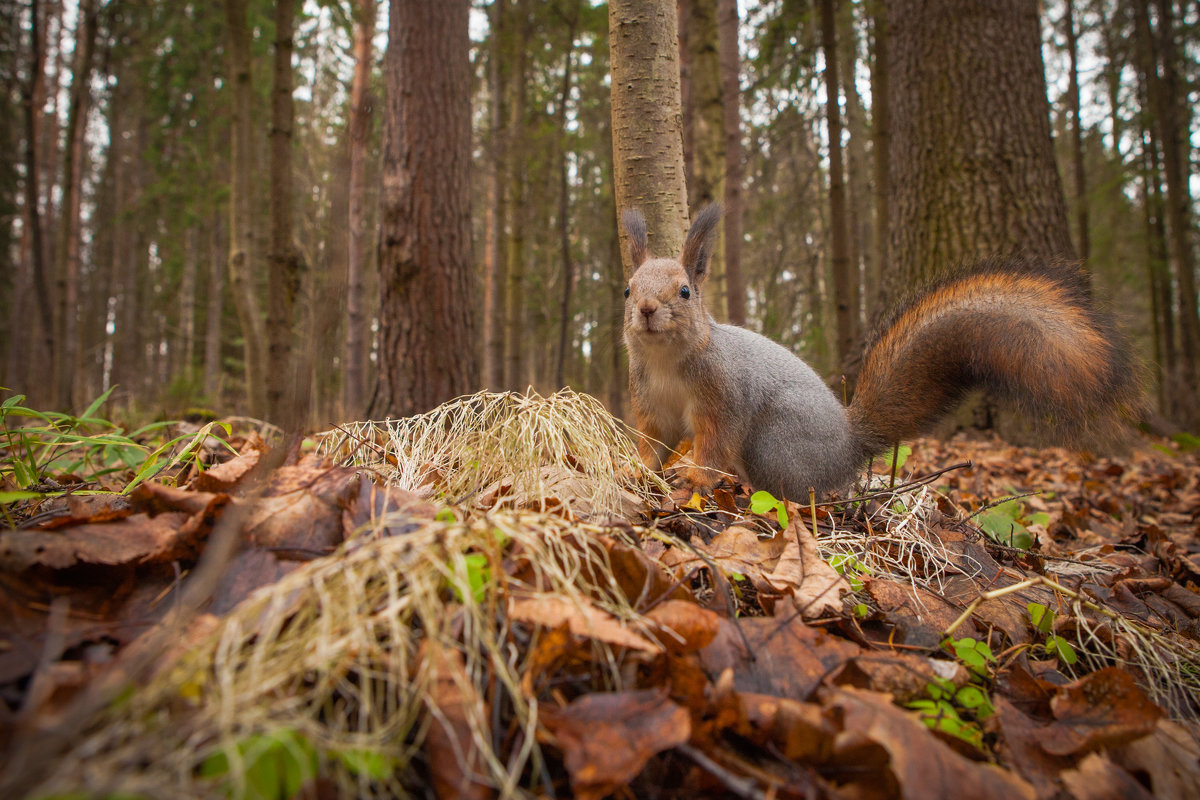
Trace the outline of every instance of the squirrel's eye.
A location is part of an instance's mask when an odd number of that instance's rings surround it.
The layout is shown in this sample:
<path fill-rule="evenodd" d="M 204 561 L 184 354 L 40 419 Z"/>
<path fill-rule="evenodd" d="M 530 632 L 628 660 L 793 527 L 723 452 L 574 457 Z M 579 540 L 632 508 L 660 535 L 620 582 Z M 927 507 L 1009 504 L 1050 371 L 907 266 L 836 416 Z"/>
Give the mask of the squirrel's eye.
<path fill-rule="evenodd" d="M 630 289 L 628 285 L 627 285 L 624 290 L 624 294 L 623 292 L 625 298 L 629 298 L 630 294 Z"/>
<path fill-rule="evenodd" d="M 689 299 L 691 294 L 689 286 L 683 285 L 679 292 L 679 296 L 684 299 Z"/>

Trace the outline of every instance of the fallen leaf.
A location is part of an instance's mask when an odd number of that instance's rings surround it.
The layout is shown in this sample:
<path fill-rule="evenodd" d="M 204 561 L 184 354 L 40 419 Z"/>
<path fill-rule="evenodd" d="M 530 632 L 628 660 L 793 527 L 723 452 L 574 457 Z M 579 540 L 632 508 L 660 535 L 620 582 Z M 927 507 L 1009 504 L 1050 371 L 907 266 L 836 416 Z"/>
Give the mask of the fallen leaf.
<path fill-rule="evenodd" d="M 1194 723 L 1190 730 L 1179 723 L 1163 718 L 1149 735 L 1108 749 L 1109 754 L 1115 762 L 1134 774 L 1148 779 L 1153 796 L 1162 800 L 1192 800 L 1200 796 L 1200 734 Z"/>
<path fill-rule="evenodd" d="M 510 599 L 508 615 L 515 620 L 532 623 L 551 629 L 566 625 L 573 635 L 584 636 L 618 646 L 654 653 L 664 652 L 663 646 L 631 630 L 613 615 L 599 608 L 583 597 L 574 602 L 558 594 L 545 594 L 536 596 Z"/>
<path fill-rule="evenodd" d="M 487 717 L 486 706 L 466 670 L 462 654 L 457 650 L 443 647 L 424 639 L 418 656 L 433 670 L 433 679 L 428 687 L 425 703 L 431 718 L 424 744 L 435 794 L 441 798 L 492 798 L 496 792 L 485 782 L 487 773 L 482 754 L 476 743 L 473 733 Z"/>
<path fill-rule="evenodd" d="M 659 639 L 667 650 L 680 653 L 693 652 L 706 647 L 717 635 L 721 619 L 718 615 L 691 602 L 679 600 L 667 600 L 649 611 L 646 616 L 663 629 Z"/>
<path fill-rule="evenodd" d="M 1086 755 L 1075 769 L 1064 770 L 1059 777 L 1068 791 L 1078 800 L 1151 800 L 1155 797 L 1125 770 L 1117 766 L 1110 760 L 1095 753 Z"/>
<path fill-rule="evenodd" d="M 852 591 L 846 580 L 818 555 L 816 539 L 800 519 L 799 513 L 793 513 L 790 524 L 783 534 L 786 542 L 775 569 L 765 577 L 768 584 L 778 592 L 791 594 L 794 604 L 801 612 L 805 619 L 816 619 L 832 614 L 840 614 L 842 609 L 841 595 Z"/>
<path fill-rule="evenodd" d="M 1049 754 L 1070 755 L 1128 742 L 1150 733 L 1163 715 L 1163 711 L 1148 698 L 1126 670 L 1115 667 L 1106 667 L 1061 688 L 1050 703 L 1056 721 L 1043 732 L 1043 747 Z"/>
<path fill-rule="evenodd" d="M 542 712 L 542 720 L 555 737 L 556 744 L 563 754 L 575 796 L 584 800 L 603 797 L 628 784 L 640 773 L 650 759 L 658 753 L 688 741 L 691 733 L 690 718 L 686 710 L 669 699 L 665 691 L 642 690 L 584 695 L 561 709 L 547 709 Z"/>

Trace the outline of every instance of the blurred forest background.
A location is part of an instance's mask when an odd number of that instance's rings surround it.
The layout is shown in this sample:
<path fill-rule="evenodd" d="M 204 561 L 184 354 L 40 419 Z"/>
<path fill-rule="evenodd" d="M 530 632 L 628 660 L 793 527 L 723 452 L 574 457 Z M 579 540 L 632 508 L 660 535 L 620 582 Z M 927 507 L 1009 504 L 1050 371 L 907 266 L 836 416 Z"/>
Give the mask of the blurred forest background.
<path fill-rule="evenodd" d="M 381 180 L 388 84 L 384 67 L 393 12 L 375 0 L 229 0 L 222 3 L 115 0 L 0 0 L 0 306 L 3 310 L 0 381 L 44 408 L 79 408 L 114 384 L 117 402 L 141 414 L 242 413 L 307 426 L 408 411 L 372 401 L 380 370 Z M 901 0 L 678 0 L 684 154 L 690 205 L 724 201 L 730 214 L 709 303 L 717 317 L 739 321 L 786 345 L 832 379 L 847 367 L 886 295 L 890 258 L 903 234 L 895 230 L 897 179 L 908 181 L 889 140 L 896 108 L 888 109 L 889 53 Z M 479 388 L 551 391 L 565 384 L 595 394 L 622 414 L 626 380 L 620 339 L 623 278 L 614 199 L 608 6 L 591 0 L 477 0 L 469 7 L 470 119 L 470 330 Z M 1041 67 L 1072 254 L 1087 261 L 1100 294 L 1114 301 L 1146 364 L 1152 403 L 1166 420 L 1199 426 L 1196 261 L 1197 130 L 1193 108 L 1200 77 L 1200 2 L 1180 0 L 1021 0 L 1039 19 Z M 927 68 L 936 72 L 942 48 L 932 43 Z"/>

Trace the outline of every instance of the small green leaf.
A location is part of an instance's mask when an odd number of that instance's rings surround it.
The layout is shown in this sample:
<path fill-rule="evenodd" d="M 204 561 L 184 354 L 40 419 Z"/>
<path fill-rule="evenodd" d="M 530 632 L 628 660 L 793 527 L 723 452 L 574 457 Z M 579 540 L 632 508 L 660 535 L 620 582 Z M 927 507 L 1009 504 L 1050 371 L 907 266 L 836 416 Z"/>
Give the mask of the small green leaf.
<path fill-rule="evenodd" d="M 760 490 L 753 493 L 750 498 L 750 509 L 753 513 L 761 515 L 765 514 L 774 509 L 778 506 L 779 502 L 771 493 L 763 490 Z"/>
<path fill-rule="evenodd" d="M 852 611 L 856 617 L 861 619 L 866 618 L 869 612 L 868 605 L 861 603 L 852 606 Z"/>
<path fill-rule="evenodd" d="M 4 491 L 0 493 L 0 504 L 8 504 L 18 502 L 23 500 L 39 498 L 43 496 L 41 493 L 24 491 Z"/>
<path fill-rule="evenodd" d="M 1061 637 L 1055 634 L 1051 634 L 1047 639 L 1045 647 L 1047 653 L 1060 659 L 1065 663 L 1069 665 L 1073 665 L 1077 662 L 1078 658 L 1077 654 L 1071 644 Z"/>
<path fill-rule="evenodd" d="M 1044 605 L 1035 602 L 1031 602 L 1026 605 L 1035 628 L 1042 633 L 1049 633 L 1053 624 L 1056 614 L 1055 612 Z"/>
<path fill-rule="evenodd" d="M 450 508 L 444 508 L 435 514 L 435 520 L 444 523 L 450 524 L 458 522 L 457 516 L 454 510 Z"/>
<path fill-rule="evenodd" d="M 912 450 L 910 446 L 904 445 L 900 445 L 898 449 L 894 448 L 886 453 L 886 463 L 890 469 L 898 470 L 902 468 L 911 454 Z M 893 464 L 893 456 L 895 457 Z"/>
<path fill-rule="evenodd" d="M 365 776 L 377 781 L 383 781 L 394 774 L 399 764 L 397 760 L 375 750 L 365 749 L 353 749 L 336 753 L 336 757 L 347 769 L 351 774 Z"/>

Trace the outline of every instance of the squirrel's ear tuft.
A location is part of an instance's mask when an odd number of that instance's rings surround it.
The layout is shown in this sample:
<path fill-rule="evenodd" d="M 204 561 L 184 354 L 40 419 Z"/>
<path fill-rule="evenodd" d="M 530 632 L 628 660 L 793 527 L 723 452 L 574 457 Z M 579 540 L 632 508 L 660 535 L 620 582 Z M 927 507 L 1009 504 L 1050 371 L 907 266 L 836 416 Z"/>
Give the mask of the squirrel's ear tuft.
<path fill-rule="evenodd" d="M 628 244 L 632 267 L 635 271 L 647 259 L 648 255 L 647 225 L 643 216 L 637 209 L 626 209 L 621 216 L 628 238 Z"/>
<path fill-rule="evenodd" d="M 682 264 L 694 285 L 699 286 L 707 276 L 714 235 L 721 216 L 721 206 L 715 203 L 706 206 L 697 213 L 687 234 L 681 259 Z"/>

